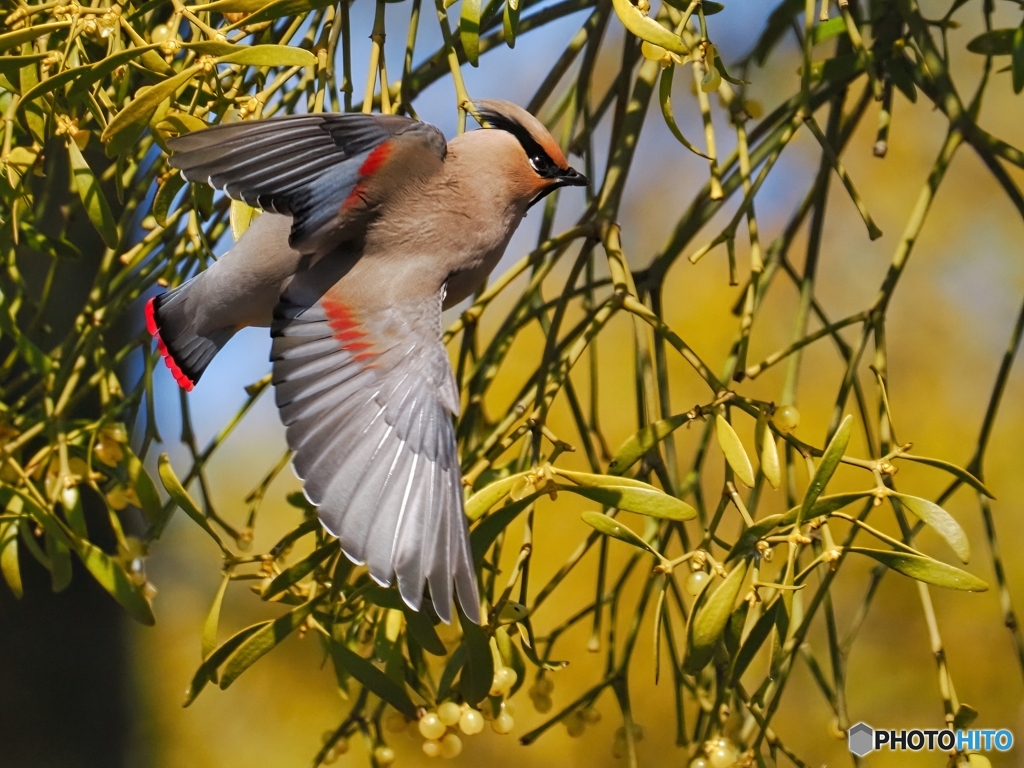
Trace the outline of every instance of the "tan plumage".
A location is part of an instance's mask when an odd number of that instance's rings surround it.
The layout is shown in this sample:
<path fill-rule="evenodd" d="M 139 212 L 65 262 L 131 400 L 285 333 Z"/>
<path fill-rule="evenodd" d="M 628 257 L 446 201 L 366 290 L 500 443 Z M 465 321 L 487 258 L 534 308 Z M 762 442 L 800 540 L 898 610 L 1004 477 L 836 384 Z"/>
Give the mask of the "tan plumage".
<path fill-rule="evenodd" d="M 173 139 L 171 163 L 190 180 L 203 181 L 265 210 L 231 251 L 204 272 L 147 304 L 147 320 L 177 381 L 190 390 L 217 351 L 243 326 L 271 326 L 274 391 L 298 474 L 326 529 L 339 538 L 344 552 L 384 585 L 396 579 L 403 599 L 418 611 L 426 581 L 436 613 L 450 620 L 453 582 L 459 603 L 470 620 L 479 621 L 479 605 L 462 504 L 462 488 L 452 420 L 459 410 L 458 391 L 441 338 L 440 311 L 471 295 L 497 263 L 529 206 L 558 186 L 584 184 L 540 121 L 512 103 L 483 101 L 476 104 L 478 117 L 492 129 L 468 132 L 448 142 L 431 126 L 392 115 L 307 115 L 228 125 Z"/>

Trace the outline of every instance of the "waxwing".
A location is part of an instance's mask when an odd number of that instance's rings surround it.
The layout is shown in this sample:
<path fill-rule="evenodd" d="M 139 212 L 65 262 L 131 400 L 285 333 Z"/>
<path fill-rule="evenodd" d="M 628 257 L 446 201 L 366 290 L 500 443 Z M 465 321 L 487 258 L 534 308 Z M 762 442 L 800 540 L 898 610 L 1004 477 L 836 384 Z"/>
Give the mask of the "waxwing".
<path fill-rule="evenodd" d="M 421 608 L 426 581 L 435 612 L 449 622 L 454 592 L 466 617 L 480 623 L 479 601 L 463 506 L 463 491 L 453 423 L 460 406 L 459 393 L 442 340 L 441 311 L 473 294 L 495 266 L 529 207 L 559 186 L 588 184 L 586 178 L 573 170 L 546 128 L 526 110 L 504 101 L 479 101 L 473 111 L 486 130 L 470 131 L 448 142 L 435 126 L 396 115 L 307 114 L 217 126 L 170 140 L 171 162 L 190 181 L 203 182 L 263 211 L 227 255 L 179 287 L 151 299 L 146 306 L 147 325 L 178 384 L 190 391 L 217 352 L 243 326 L 271 327 L 272 382 L 296 472 L 325 529 L 340 540 L 341 550 L 383 586 L 396 580 L 401 597 L 414 611 Z"/>

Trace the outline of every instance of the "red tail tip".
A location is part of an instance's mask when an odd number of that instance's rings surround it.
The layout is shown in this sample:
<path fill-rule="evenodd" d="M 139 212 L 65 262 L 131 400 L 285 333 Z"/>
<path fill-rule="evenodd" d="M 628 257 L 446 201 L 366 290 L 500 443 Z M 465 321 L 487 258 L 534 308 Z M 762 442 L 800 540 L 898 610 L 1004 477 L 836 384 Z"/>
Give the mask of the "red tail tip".
<path fill-rule="evenodd" d="M 147 302 L 145 309 L 147 331 L 155 337 L 159 351 L 167 367 L 180 387 L 189 392 L 194 388 L 195 384 L 181 369 L 170 353 L 160 334 L 155 315 L 155 296 Z"/>

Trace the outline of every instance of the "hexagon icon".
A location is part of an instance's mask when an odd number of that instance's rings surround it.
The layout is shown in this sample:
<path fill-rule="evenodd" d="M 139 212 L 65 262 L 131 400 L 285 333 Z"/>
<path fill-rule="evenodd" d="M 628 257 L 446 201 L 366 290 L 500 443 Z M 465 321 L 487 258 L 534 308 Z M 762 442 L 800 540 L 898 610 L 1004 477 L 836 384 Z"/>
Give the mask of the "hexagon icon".
<path fill-rule="evenodd" d="M 873 731 L 872 727 L 860 721 L 848 730 L 848 740 L 849 750 L 857 756 L 862 757 L 873 751 Z"/>

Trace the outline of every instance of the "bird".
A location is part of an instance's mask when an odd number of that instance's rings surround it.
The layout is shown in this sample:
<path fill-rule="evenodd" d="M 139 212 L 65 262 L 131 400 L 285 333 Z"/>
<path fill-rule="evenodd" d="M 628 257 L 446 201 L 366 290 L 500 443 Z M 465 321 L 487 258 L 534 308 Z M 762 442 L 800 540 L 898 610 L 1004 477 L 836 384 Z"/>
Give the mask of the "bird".
<path fill-rule="evenodd" d="M 573 169 L 544 124 L 522 107 L 507 101 L 477 100 L 466 105 L 481 126 L 447 141 L 437 127 L 405 116 L 387 114 L 309 113 L 217 125 L 168 140 L 169 162 L 186 180 L 205 184 L 262 211 L 227 254 L 179 286 L 148 299 L 145 321 L 168 368 L 181 388 L 192 390 L 215 355 L 241 327 L 270 327 L 272 382 L 294 469 L 326 532 L 339 539 L 341 551 L 382 587 L 395 584 L 406 606 L 422 611 L 425 591 L 439 619 L 450 624 L 454 600 L 468 620 L 480 624 L 480 603 L 464 511 L 463 488 L 453 422 L 460 410 L 460 394 L 442 338 L 441 312 L 474 294 L 497 264 L 528 209 L 557 188 L 588 185 L 587 177 Z"/>

